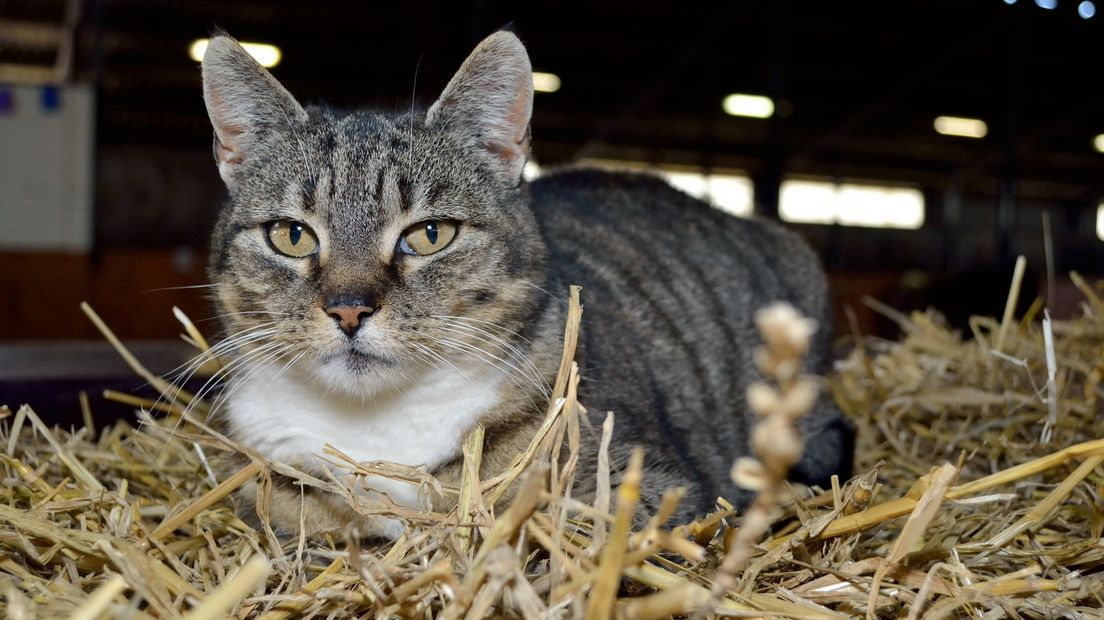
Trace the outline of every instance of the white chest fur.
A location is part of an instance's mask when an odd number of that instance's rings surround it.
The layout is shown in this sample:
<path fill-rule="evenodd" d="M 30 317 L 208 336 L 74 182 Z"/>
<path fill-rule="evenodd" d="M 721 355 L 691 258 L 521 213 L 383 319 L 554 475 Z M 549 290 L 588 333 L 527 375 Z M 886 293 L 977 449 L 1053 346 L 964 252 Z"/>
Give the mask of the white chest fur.
<path fill-rule="evenodd" d="M 324 445 L 330 444 L 359 462 L 386 461 L 412 466 L 424 465 L 431 470 L 457 455 L 463 437 L 486 412 L 498 402 L 499 375 L 493 374 L 462 376 L 453 369 L 436 369 L 403 389 L 389 392 L 367 401 L 343 395 L 329 394 L 303 378 L 289 373 L 277 376 L 278 369 L 259 372 L 236 388 L 227 406 L 230 421 L 236 436 L 246 445 L 275 460 L 284 462 L 309 461 L 323 454 Z M 376 477 L 367 482 L 371 488 L 386 493 L 396 502 L 413 507 L 420 503 L 415 485 Z"/>

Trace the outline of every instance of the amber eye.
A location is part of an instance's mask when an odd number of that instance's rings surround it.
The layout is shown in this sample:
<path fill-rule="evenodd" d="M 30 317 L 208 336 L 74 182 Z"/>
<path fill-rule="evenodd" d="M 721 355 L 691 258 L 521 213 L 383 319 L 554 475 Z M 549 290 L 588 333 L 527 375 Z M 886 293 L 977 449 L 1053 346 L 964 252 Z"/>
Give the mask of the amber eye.
<path fill-rule="evenodd" d="M 274 249 L 278 252 L 289 257 L 302 258 L 309 256 L 317 252 L 319 247 L 318 239 L 313 231 L 304 224 L 289 220 L 278 220 L 265 225 L 268 239 Z"/>
<path fill-rule="evenodd" d="M 449 245 L 456 235 L 458 223 L 454 221 L 442 220 L 429 220 L 415 225 L 405 230 L 399 241 L 399 250 L 408 255 L 419 255 L 424 256 L 434 254 Z"/>

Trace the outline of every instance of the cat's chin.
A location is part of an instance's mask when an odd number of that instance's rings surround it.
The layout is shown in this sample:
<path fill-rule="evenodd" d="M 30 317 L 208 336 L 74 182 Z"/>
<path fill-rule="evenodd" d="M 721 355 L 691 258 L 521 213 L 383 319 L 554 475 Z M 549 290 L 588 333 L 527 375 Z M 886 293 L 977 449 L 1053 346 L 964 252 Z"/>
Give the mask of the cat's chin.
<path fill-rule="evenodd" d="M 350 348 L 350 349 L 333 354 L 323 359 L 323 365 L 342 365 L 354 374 L 359 374 L 377 372 L 381 368 L 394 367 L 398 361 L 384 354 L 369 350 L 362 350 L 358 348 Z"/>
<path fill-rule="evenodd" d="M 382 353 L 351 349 L 325 356 L 312 368 L 306 369 L 309 375 L 327 391 L 363 398 L 368 398 L 383 393 L 400 389 L 410 381 L 411 375 L 409 371 L 403 369 L 399 361 Z"/>

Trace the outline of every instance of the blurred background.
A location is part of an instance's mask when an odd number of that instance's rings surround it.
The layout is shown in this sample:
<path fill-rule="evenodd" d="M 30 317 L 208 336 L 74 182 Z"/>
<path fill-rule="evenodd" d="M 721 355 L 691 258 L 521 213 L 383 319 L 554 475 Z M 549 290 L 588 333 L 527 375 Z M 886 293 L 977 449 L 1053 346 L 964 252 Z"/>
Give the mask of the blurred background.
<path fill-rule="evenodd" d="M 430 104 L 477 41 L 498 28 L 511 27 L 528 46 L 535 71 L 534 174 L 568 162 L 653 170 L 737 217 L 752 214 L 787 221 L 814 243 L 831 275 L 839 332 L 894 336 L 894 326 L 862 301 L 867 295 L 904 311 L 935 306 L 963 329 L 970 314 L 1001 314 L 1016 255 L 1029 259 L 1021 311 L 1039 296 L 1058 317 L 1081 310 L 1069 271 L 1092 277 L 1104 272 L 1104 89 L 1095 69 L 1104 55 L 1104 2 L 1069 0 L 734 1 L 723 3 L 570 2 L 375 2 L 219 0 L 0 0 L 0 401 L 72 402 L 74 389 L 97 377 L 126 376 L 77 305 L 87 299 L 119 335 L 143 350 L 155 370 L 168 369 L 180 354 L 171 306 L 179 306 L 210 334 L 216 331 L 203 289 L 181 288 L 203 284 L 206 241 L 224 192 L 211 156 L 211 133 L 201 97 L 198 56 L 212 29 L 221 28 L 253 46 L 256 55 L 301 101 L 397 109 Z"/>

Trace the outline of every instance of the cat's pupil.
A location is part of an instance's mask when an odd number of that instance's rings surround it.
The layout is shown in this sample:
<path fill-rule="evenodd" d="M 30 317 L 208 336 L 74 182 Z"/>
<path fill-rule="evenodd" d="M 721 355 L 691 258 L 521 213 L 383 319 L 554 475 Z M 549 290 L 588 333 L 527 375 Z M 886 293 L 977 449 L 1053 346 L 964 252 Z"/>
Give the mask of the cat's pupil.
<path fill-rule="evenodd" d="M 438 237 L 438 230 L 437 226 L 435 222 L 427 222 L 425 228 L 427 238 L 432 245 L 436 245 Z"/>
<path fill-rule="evenodd" d="M 298 245 L 300 239 L 303 231 L 303 226 L 296 224 L 290 227 L 289 234 L 289 239 L 292 245 Z"/>

